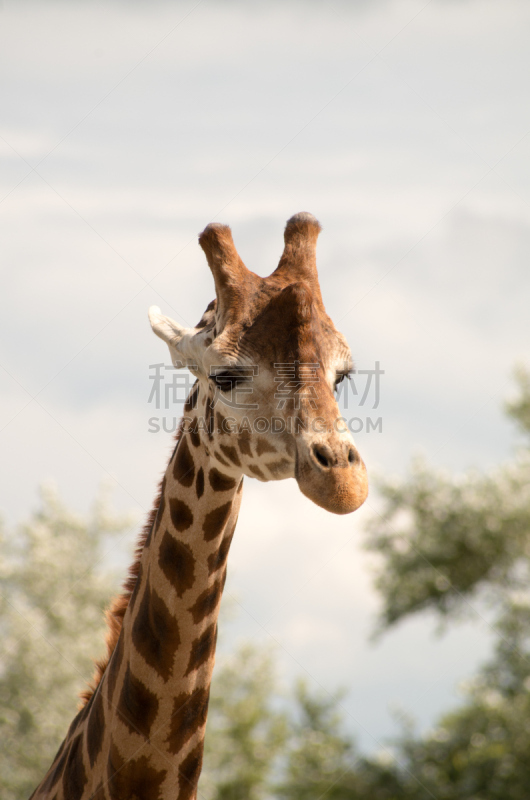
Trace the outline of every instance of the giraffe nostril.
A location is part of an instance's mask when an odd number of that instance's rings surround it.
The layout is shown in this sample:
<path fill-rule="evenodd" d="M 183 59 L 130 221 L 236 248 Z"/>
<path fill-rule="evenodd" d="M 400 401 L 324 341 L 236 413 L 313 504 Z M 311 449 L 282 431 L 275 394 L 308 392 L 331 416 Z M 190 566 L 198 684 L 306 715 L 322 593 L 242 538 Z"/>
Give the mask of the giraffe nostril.
<path fill-rule="evenodd" d="M 354 448 L 350 448 L 348 455 L 348 460 L 350 464 L 352 464 L 356 462 L 357 458 L 357 454 Z"/>
<path fill-rule="evenodd" d="M 328 457 L 323 447 L 317 445 L 313 445 L 313 452 L 316 459 L 321 465 L 326 468 L 330 466 L 330 462 Z"/>

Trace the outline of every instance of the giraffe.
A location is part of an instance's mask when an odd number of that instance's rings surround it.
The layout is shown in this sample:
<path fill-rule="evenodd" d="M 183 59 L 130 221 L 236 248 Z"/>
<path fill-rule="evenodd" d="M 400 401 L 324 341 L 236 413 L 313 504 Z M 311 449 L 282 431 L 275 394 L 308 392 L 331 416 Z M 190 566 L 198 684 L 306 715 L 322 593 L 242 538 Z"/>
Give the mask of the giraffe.
<path fill-rule="evenodd" d="M 244 475 L 264 481 L 294 477 L 302 493 L 323 508 L 341 515 L 355 510 L 365 501 L 368 489 L 365 466 L 340 415 L 334 395 L 335 386 L 353 369 L 349 347 L 324 310 L 316 269 L 316 244 L 321 224 L 310 214 L 302 211 L 286 223 L 284 252 L 274 273 L 263 279 L 247 269 L 238 255 L 228 226 L 211 222 L 198 237 L 215 281 L 216 296 L 195 328 L 185 329 L 154 306 L 149 312 L 152 329 L 168 346 L 174 366 L 188 368 L 197 378 L 185 404 L 176 444 L 142 535 L 123 592 L 108 609 L 107 657 L 96 664 L 96 675 L 46 776 L 31 797 L 37 800 L 195 800 L 201 767 L 210 683 L 213 672 L 219 607 L 226 576 L 226 564 L 240 506 Z"/>

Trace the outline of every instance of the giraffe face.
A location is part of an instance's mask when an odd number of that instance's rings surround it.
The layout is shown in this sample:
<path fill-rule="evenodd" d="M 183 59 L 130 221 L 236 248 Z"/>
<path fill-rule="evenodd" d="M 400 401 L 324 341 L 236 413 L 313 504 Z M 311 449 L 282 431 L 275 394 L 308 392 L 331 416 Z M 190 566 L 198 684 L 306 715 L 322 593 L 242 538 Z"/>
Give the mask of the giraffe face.
<path fill-rule="evenodd" d="M 265 280 L 248 271 L 237 256 L 228 228 L 210 225 L 200 237 L 216 282 L 217 300 L 210 304 L 197 328 L 185 330 L 155 310 L 150 313 L 154 331 L 168 343 L 175 366 L 188 366 L 198 378 L 195 419 L 201 419 L 200 432 L 205 445 L 225 468 L 241 469 L 246 474 L 264 481 L 295 477 L 302 492 L 317 504 L 336 513 L 348 513 L 359 507 L 367 496 L 366 470 L 337 406 L 333 389 L 353 368 L 349 347 L 324 310 L 316 275 L 307 252 L 312 234 L 315 241 L 320 226 L 310 215 L 296 215 L 287 225 L 285 250 L 277 270 Z"/>

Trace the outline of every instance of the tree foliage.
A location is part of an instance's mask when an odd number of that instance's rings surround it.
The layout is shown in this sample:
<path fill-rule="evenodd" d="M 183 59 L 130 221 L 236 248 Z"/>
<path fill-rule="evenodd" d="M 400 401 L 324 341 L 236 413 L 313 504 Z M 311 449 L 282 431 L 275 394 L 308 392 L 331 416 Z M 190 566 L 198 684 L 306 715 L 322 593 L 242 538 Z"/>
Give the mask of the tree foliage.
<path fill-rule="evenodd" d="M 395 766 L 396 794 L 391 796 L 420 800 L 434 797 L 452 800 L 521 800 L 529 796 L 530 772 L 530 556 L 530 373 L 520 368 L 516 372 L 519 396 L 505 408 L 520 430 L 521 446 L 511 462 L 486 475 L 475 473 L 453 479 L 416 462 L 408 479 L 400 483 L 382 482 L 380 488 L 385 504 L 384 511 L 370 524 L 368 546 L 382 558 L 377 583 L 384 604 L 379 629 L 385 629 L 411 614 L 428 608 L 444 621 L 470 608 L 470 600 L 478 597 L 487 601 L 496 615 L 495 630 L 497 641 L 494 657 L 484 666 L 468 688 L 463 706 L 443 716 L 433 733 L 420 739 L 405 733 L 396 743 L 398 758 Z"/>
<path fill-rule="evenodd" d="M 103 503 L 97 503 L 89 522 L 83 521 L 66 510 L 52 490 L 42 493 L 41 507 L 27 523 L 14 532 L 0 531 L 0 795 L 3 800 L 22 800 L 28 797 L 49 766 L 71 720 L 75 716 L 77 704 L 76 697 L 93 672 L 93 657 L 102 652 L 104 623 L 103 610 L 109 599 L 112 586 L 109 575 L 98 569 L 103 544 L 109 536 L 124 528 L 127 521 L 110 519 Z"/>
<path fill-rule="evenodd" d="M 266 795 L 271 776 L 277 765 L 277 760 L 287 738 L 287 720 L 285 712 L 278 707 L 279 691 L 271 652 L 244 644 L 220 666 L 213 681 L 208 718 L 205 751 L 205 770 L 201 779 L 200 797 L 216 800 L 260 800 Z"/>
<path fill-rule="evenodd" d="M 345 734 L 343 721 L 338 706 L 341 694 L 331 696 L 320 693 L 310 692 L 306 683 L 302 681 L 297 684 L 294 694 L 295 715 L 291 725 L 290 738 L 283 780 L 277 788 L 278 797 L 284 800 L 310 800 L 324 796 L 330 800 L 345 800 L 350 797 L 356 781 L 352 769 L 356 756 L 353 741 Z"/>
<path fill-rule="evenodd" d="M 396 760 L 389 768 L 393 788 L 388 797 L 394 800 L 456 800 L 526 800 L 530 783 L 530 666 L 530 610 L 526 604 L 512 607 L 499 624 L 499 638 L 494 658 L 479 673 L 467 688 L 465 703 L 456 710 L 443 715 L 435 729 L 428 736 L 416 737 L 406 733 L 396 741 Z M 365 794 L 366 800 L 373 795 Z"/>
<path fill-rule="evenodd" d="M 420 461 L 414 462 L 410 477 L 403 482 L 380 481 L 378 488 L 384 502 L 384 509 L 369 525 L 368 547 L 381 556 L 381 569 L 375 581 L 383 601 L 381 630 L 412 614 L 429 608 L 443 617 L 465 611 L 471 598 L 480 593 L 490 601 L 502 606 L 507 596 L 516 591 L 526 591 L 530 583 L 530 450 L 525 442 L 513 460 L 489 474 L 471 473 L 458 478 L 436 471 Z M 521 433 L 530 434 L 530 375 L 519 370 L 519 398 L 508 406 L 508 412 L 519 425 Z"/>

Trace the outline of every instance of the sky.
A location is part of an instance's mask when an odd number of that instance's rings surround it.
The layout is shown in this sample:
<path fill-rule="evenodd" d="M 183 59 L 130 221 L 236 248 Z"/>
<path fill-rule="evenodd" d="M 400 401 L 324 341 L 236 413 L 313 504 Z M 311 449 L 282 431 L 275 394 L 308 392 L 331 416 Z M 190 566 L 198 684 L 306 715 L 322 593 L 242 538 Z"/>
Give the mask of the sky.
<path fill-rule="evenodd" d="M 183 406 L 159 410 L 149 400 L 153 364 L 169 361 L 165 347 L 150 331 L 146 311 L 153 303 L 184 325 L 196 324 L 215 289 L 196 235 L 213 219 L 230 225 L 242 260 L 260 276 L 273 272 L 282 251 L 284 222 L 296 211 L 312 211 L 324 227 L 317 249 L 320 281 L 328 313 L 348 339 L 358 370 L 383 369 L 378 407 L 372 390 L 363 405 L 351 394 L 345 414 L 358 419 L 356 440 L 370 475 L 403 476 L 415 453 L 451 472 L 489 469 L 511 454 L 516 439 L 501 406 L 513 390 L 512 367 L 529 357 L 530 109 L 528 98 L 530 6 L 516 0 L 406 0 L 282 2 L 34 2 L 5 0 L 0 7 L 0 66 L 2 101 L 0 132 L 0 210 L 3 241 L 0 360 L 0 510 L 7 525 L 19 523 L 38 507 L 38 485 L 53 480 L 66 504 L 85 514 L 102 484 L 111 484 L 114 507 L 145 517 L 171 449 L 171 435 L 151 432 L 150 418 L 164 416 L 168 428 Z M 275 647 L 283 681 L 304 673 L 314 688 L 348 690 L 343 704 L 349 728 L 365 750 L 378 751 L 397 729 L 393 715 L 402 708 L 426 731 L 442 710 L 459 702 L 459 686 L 491 650 L 491 632 L 482 607 L 440 639 L 429 615 L 405 622 L 374 645 L 368 641 L 380 603 L 372 585 L 374 561 L 362 548 L 364 523 L 377 509 L 377 491 L 355 515 L 337 518 L 309 503 L 292 480 L 264 485 L 248 478 L 225 591 L 234 617 L 221 632 L 221 650 L 229 651 L 241 637 Z M 125 566 L 135 534 L 132 530 L 105 560 Z M 367 419 L 381 419 L 380 428 L 367 430 Z"/>

